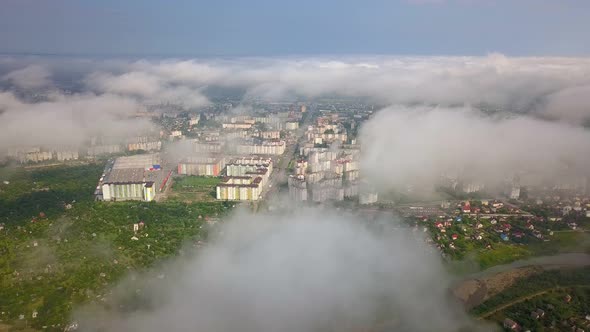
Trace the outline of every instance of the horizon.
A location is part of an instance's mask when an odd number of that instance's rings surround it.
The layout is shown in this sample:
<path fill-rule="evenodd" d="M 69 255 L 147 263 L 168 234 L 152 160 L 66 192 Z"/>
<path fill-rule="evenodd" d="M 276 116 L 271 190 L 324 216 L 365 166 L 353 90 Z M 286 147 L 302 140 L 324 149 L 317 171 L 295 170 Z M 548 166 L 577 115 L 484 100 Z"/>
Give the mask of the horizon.
<path fill-rule="evenodd" d="M 507 0 L 425 0 L 374 1 L 358 4 L 351 0 L 343 1 L 330 0 L 318 3 L 308 0 L 287 4 L 279 4 L 266 0 L 251 1 L 247 3 L 231 0 L 216 3 L 190 2 L 177 2 L 172 5 L 159 0 L 118 2 L 110 0 L 105 2 L 58 0 L 50 3 L 27 0 L 5 0 L 0 13 L 0 53 L 19 55 L 27 54 L 97 56 L 222 57 L 340 55 L 380 54 L 385 55 L 482 55 L 497 52 L 511 56 L 560 56 L 577 57 L 590 55 L 590 44 L 579 42 L 586 38 L 585 31 L 590 31 L 590 22 L 586 19 L 590 9 L 590 3 L 578 0 L 553 1 L 547 0 L 524 0 L 516 2 Z"/>

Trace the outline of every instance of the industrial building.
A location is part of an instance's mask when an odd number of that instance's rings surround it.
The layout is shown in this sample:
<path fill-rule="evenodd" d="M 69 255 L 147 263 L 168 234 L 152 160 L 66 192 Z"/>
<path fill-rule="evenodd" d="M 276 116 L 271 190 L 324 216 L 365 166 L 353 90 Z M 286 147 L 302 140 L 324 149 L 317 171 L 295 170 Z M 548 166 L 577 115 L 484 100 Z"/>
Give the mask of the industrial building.
<path fill-rule="evenodd" d="M 96 194 L 97 199 L 108 201 L 119 201 L 134 200 L 151 201 L 155 198 L 157 194 L 163 190 L 172 172 L 161 169 L 160 162 L 161 162 L 159 154 L 149 154 L 147 155 L 140 155 L 117 158 L 114 162 L 108 164 L 104 174 L 101 178 Z"/>
<path fill-rule="evenodd" d="M 183 175 L 210 176 L 219 176 L 221 172 L 225 166 L 225 159 L 222 157 L 190 157 L 185 159 L 178 164 L 178 174 Z"/>

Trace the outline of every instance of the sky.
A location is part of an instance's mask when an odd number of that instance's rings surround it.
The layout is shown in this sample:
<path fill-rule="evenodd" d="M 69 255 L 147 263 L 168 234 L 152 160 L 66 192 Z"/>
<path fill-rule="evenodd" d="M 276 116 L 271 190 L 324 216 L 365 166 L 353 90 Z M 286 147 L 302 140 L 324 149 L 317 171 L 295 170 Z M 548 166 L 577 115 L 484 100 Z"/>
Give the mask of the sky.
<path fill-rule="evenodd" d="M 590 54 L 590 44 L 587 32 L 590 28 L 590 0 L 421 0 L 309 0 L 287 1 L 265 0 L 170 1 L 158 0 L 54 0 L 50 1 L 28 0 L 1 0 L 0 5 L 0 53 L 19 53 L 81 55 L 182 56 L 255 56 L 377 54 L 418 55 L 483 55 L 494 52 L 515 56 L 536 56 L 545 55 L 578 56 Z"/>

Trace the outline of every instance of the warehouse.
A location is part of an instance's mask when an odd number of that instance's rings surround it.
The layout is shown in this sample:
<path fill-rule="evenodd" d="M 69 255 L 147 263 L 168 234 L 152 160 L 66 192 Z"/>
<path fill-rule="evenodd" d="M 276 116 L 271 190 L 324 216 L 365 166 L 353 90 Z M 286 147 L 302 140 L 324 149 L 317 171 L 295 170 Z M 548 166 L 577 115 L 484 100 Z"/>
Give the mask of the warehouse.
<path fill-rule="evenodd" d="M 99 184 L 99 190 L 97 198 L 106 201 L 118 201 L 135 200 L 150 201 L 154 200 L 159 192 L 164 188 L 171 173 L 163 170 L 160 165 L 160 158 L 158 154 L 150 154 L 148 155 L 142 155 L 122 157 L 116 159 L 112 166 L 108 166 Z"/>

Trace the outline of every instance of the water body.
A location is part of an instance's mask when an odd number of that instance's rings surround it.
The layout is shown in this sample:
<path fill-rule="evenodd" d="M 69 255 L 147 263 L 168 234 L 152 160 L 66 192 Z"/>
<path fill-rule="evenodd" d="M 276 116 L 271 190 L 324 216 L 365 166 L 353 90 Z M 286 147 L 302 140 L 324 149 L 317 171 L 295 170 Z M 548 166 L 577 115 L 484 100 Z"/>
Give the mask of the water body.
<path fill-rule="evenodd" d="M 476 279 L 488 277 L 499 273 L 508 271 L 519 268 L 525 267 L 536 266 L 548 268 L 555 267 L 582 267 L 590 265 L 590 254 L 582 253 L 564 253 L 548 256 L 543 256 L 520 260 L 507 264 L 495 266 L 485 270 L 466 276 L 466 279 Z"/>
<path fill-rule="evenodd" d="M 562 268 L 572 268 L 590 266 L 590 254 L 582 253 L 564 253 L 555 255 L 537 257 L 523 260 L 519 260 L 511 263 L 497 266 L 475 273 L 466 276 L 456 283 L 452 289 L 456 297 L 465 305 L 466 309 L 470 309 L 482 303 L 490 296 L 499 291 L 498 286 L 502 284 L 509 286 L 517 279 L 525 277 L 531 273 L 539 273 L 531 270 L 546 270 Z M 496 288 L 495 292 L 489 287 Z M 503 285 L 500 289 L 504 289 Z"/>

